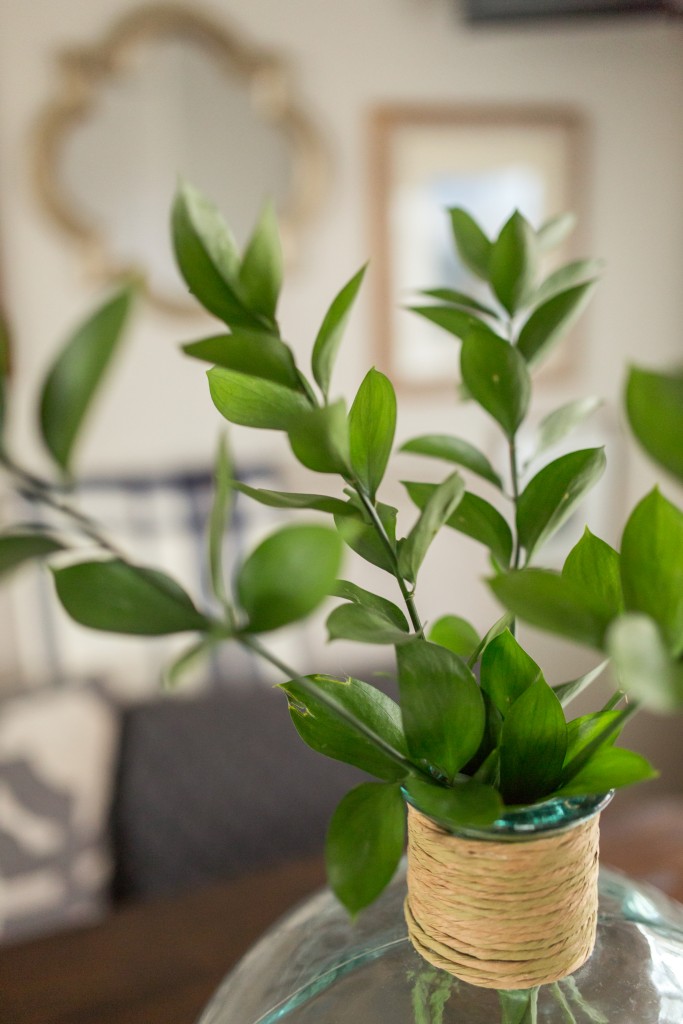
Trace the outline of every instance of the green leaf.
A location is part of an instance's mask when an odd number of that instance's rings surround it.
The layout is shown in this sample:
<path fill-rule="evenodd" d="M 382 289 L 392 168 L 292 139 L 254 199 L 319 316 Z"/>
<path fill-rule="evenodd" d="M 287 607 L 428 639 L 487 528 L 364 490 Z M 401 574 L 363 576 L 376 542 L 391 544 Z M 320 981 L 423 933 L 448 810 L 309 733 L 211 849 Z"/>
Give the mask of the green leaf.
<path fill-rule="evenodd" d="M 671 659 L 656 623 L 645 615 L 630 612 L 622 616 L 613 623 L 607 635 L 607 646 L 620 686 L 646 709 L 656 713 L 664 714 L 683 711 L 683 663 Z"/>
<path fill-rule="evenodd" d="M 533 449 L 530 455 L 530 459 L 551 447 L 560 441 L 573 429 L 599 408 L 602 403 L 600 399 L 593 397 L 586 397 L 568 403 L 555 410 L 542 419 L 539 425 Z"/>
<path fill-rule="evenodd" d="M 596 795 L 609 792 L 610 790 L 657 777 L 658 773 L 646 759 L 632 751 L 618 747 L 608 747 L 600 749 L 571 781 L 556 791 L 555 796 Z"/>
<path fill-rule="evenodd" d="M 537 243 L 541 251 L 546 251 L 558 246 L 571 234 L 575 227 L 576 223 L 576 216 L 572 213 L 563 213 L 550 218 L 543 223 L 536 233 Z"/>
<path fill-rule="evenodd" d="M 560 701 L 563 707 L 567 707 L 571 701 L 591 685 L 604 671 L 609 661 L 603 661 L 593 669 L 577 678 L 558 685 L 553 688 L 556 695 Z"/>
<path fill-rule="evenodd" d="M 489 261 L 489 276 L 491 285 L 496 296 L 507 311 L 513 315 L 526 303 L 532 291 L 536 272 L 537 254 L 537 245 L 535 232 L 528 221 L 516 210 L 503 227 L 491 251 Z"/>
<path fill-rule="evenodd" d="M 101 631 L 150 636 L 189 631 L 204 631 L 211 628 L 212 623 L 197 610 L 187 593 L 171 577 L 152 569 L 130 564 L 118 559 L 105 561 L 84 562 L 53 571 L 58 596 L 67 613 L 78 623 Z"/>
<path fill-rule="evenodd" d="M 570 581 L 583 591 L 590 606 L 602 612 L 606 623 L 624 610 L 624 606 L 620 576 L 620 556 L 610 545 L 597 537 L 586 527 L 583 535 L 567 556 L 562 571 L 562 576 Z"/>
<path fill-rule="evenodd" d="M 385 783 L 364 783 L 351 791 L 344 797 L 334 813 L 328 830 L 325 853 L 329 885 L 337 897 L 352 916 L 374 901 L 393 877 L 403 852 L 405 829 L 405 813 L 400 787 Z"/>
<path fill-rule="evenodd" d="M 528 687 L 543 677 L 540 668 L 523 649 L 509 630 L 506 629 L 489 643 L 482 655 L 480 673 L 480 682 L 483 691 L 487 693 L 504 718 L 514 703 Z"/>
<path fill-rule="evenodd" d="M 452 306 L 427 305 L 425 306 L 413 306 L 407 307 L 410 311 L 433 323 L 459 339 L 464 339 L 473 329 L 490 330 L 484 323 L 471 312 L 466 312 Z"/>
<path fill-rule="evenodd" d="M 683 371 L 661 374 L 634 367 L 629 372 L 626 390 L 626 409 L 632 431 L 649 456 L 683 482 Z"/>
<path fill-rule="evenodd" d="M 489 585 L 501 603 L 517 616 L 534 626 L 598 649 L 602 648 L 608 622 L 602 609 L 595 609 L 587 602 L 585 593 L 576 584 L 557 573 L 533 568 L 527 568 L 506 573 L 489 579 Z"/>
<path fill-rule="evenodd" d="M 248 307 L 268 320 L 274 323 L 277 304 L 282 285 L 283 269 L 283 260 L 277 222 L 274 207 L 268 202 L 262 213 L 245 250 L 238 276 L 240 291 Z"/>
<path fill-rule="evenodd" d="M 212 401 L 219 412 L 228 420 L 234 423 L 255 428 L 286 430 L 297 415 L 310 410 L 310 402 L 305 395 L 281 384 L 221 367 L 214 367 L 207 373 Z"/>
<path fill-rule="evenodd" d="M 354 603 L 348 603 L 335 608 L 328 617 L 326 623 L 329 640 L 344 639 L 363 643 L 395 645 L 407 642 L 412 638 L 409 632 L 397 626 L 394 621 L 379 610 L 362 606 Z"/>
<path fill-rule="evenodd" d="M 268 321 L 248 308 L 239 284 L 240 260 L 235 242 L 217 207 L 191 185 L 184 183 L 177 192 L 172 211 L 172 236 L 176 260 L 181 273 L 190 290 L 207 310 L 232 327 L 258 328 L 271 326 Z"/>
<path fill-rule="evenodd" d="M 473 757 L 479 747 L 484 732 L 485 720 L 484 703 L 476 680 L 462 659 L 445 648 L 421 639 L 416 639 L 396 649 L 399 686 L 404 729 L 411 756 L 442 772 L 450 780 Z"/>
<path fill-rule="evenodd" d="M 619 711 L 615 710 L 602 711 L 585 715 L 570 721 L 567 725 L 567 748 L 565 756 L 561 784 L 565 785 L 583 768 L 600 748 L 614 744 L 631 713 L 631 709 L 623 709 Z"/>
<path fill-rule="evenodd" d="M 605 467 L 605 457 L 603 448 L 594 448 L 569 453 L 548 464 L 529 482 L 520 496 L 517 507 L 517 527 L 520 542 L 530 558 L 535 550 L 560 527 L 586 492 L 597 482 Z"/>
<path fill-rule="evenodd" d="M 372 368 L 362 382 L 349 413 L 349 432 L 351 465 L 356 475 L 373 501 L 384 475 L 392 448 L 396 424 L 397 406 L 395 393 L 389 378 Z"/>
<path fill-rule="evenodd" d="M 400 451 L 418 454 L 436 458 L 462 466 L 468 469 L 502 489 L 502 482 L 500 476 L 496 473 L 487 457 L 475 447 L 468 442 L 453 436 L 437 434 L 420 435 L 401 445 Z"/>
<path fill-rule="evenodd" d="M 74 447 L 87 413 L 122 338 L 123 331 L 132 302 L 132 290 L 124 289 L 103 305 L 76 330 L 54 361 L 43 384 L 40 397 L 40 427 L 43 440 L 56 463 L 65 472 L 69 470 Z"/>
<path fill-rule="evenodd" d="M 540 678 L 528 686 L 513 704 L 504 720 L 500 739 L 501 791 L 506 803 L 511 804 L 532 802 L 552 792 L 559 782 L 567 745 L 567 729 L 561 704 L 544 679 Z"/>
<path fill-rule="evenodd" d="M 478 541 L 488 547 L 499 564 L 505 566 L 509 565 L 512 552 L 513 542 L 510 528 L 503 517 L 489 502 L 470 492 L 465 492 L 456 510 L 448 519 L 446 525 Z M 423 508 L 436 485 L 419 482 L 403 482 L 409 495 L 418 507 Z"/>
<path fill-rule="evenodd" d="M 586 306 L 596 286 L 597 281 L 590 281 L 555 295 L 537 307 L 524 324 L 518 338 L 517 347 L 530 365 L 536 365 L 571 328 Z"/>
<path fill-rule="evenodd" d="M 452 207 L 449 211 L 453 236 L 458 253 L 462 261 L 472 272 L 485 281 L 489 281 L 489 265 L 492 249 L 492 244 L 474 219 L 464 209 Z"/>
<path fill-rule="evenodd" d="M 475 828 L 484 828 L 490 825 L 503 814 L 503 805 L 499 793 L 493 788 L 473 780 L 462 781 L 457 779 L 452 786 L 445 787 L 411 775 L 404 784 L 411 801 L 418 810 L 447 830 L 466 827 Z"/>
<path fill-rule="evenodd" d="M 458 506 L 465 492 L 464 483 L 459 473 L 455 472 L 445 480 L 433 488 L 420 512 L 419 518 L 411 530 L 400 550 L 399 568 L 404 578 L 414 583 L 420 567 L 432 542 L 441 528 L 450 518 Z"/>
<path fill-rule="evenodd" d="M 443 615 L 432 624 L 427 637 L 429 641 L 447 648 L 461 657 L 469 658 L 477 648 L 480 642 L 479 635 L 473 626 L 464 618 L 454 615 Z"/>
<path fill-rule="evenodd" d="M 331 592 L 332 595 L 342 598 L 369 610 L 378 612 L 404 632 L 409 632 L 409 626 L 406 618 L 401 609 L 392 602 L 381 596 L 368 591 L 353 583 L 345 580 L 337 580 Z"/>
<path fill-rule="evenodd" d="M 216 636 L 205 635 L 198 641 L 192 644 L 174 659 L 172 663 L 164 668 L 162 681 L 165 688 L 169 690 L 178 686 L 187 672 L 211 652 L 220 641 Z"/>
<path fill-rule="evenodd" d="M 566 264 L 548 276 L 542 283 L 532 297 L 533 304 L 537 306 L 554 296 L 578 285 L 594 281 L 603 270 L 605 265 L 603 260 L 593 259 L 589 260 L 580 260 Z"/>
<path fill-rule="evenodd" d="M 347 545 L 364 559 L 393 575 L 396 567 L 395 562 L 373 526 L 366 519 L 362 512 L 350 504 L 346 507 L 352 514 L 341 516 L 335 515 L 335 525 L 339 534 Z M 376 507 L 392 548 L 396 549 L 396 521 L 397 511 L 394 507 L 378 503 Z"/>
<path fill-rule="evenodd" d="M 514 620 L 514 616 L 509 612 L 505 612 L 490 628 L 484 636 L 476 649 L 468 659 L 468 664 L 470 668 L 478 661 L 492 640 L 513 624 Z"/>
<path fill-rule="evenodd" d="M 214 493 L 208 525 L 208 555 L 210 579 L 213 593 L 223 604 L 227 604 L 227 594 L 223 574 L 223 546 L 232 506 L 232 489 L 231 485 L 232 467 L 230 455 L 225 437 L 221 437 L 217 449 L 214 470 Z"/>
<path fill-rule="evenodd" d="M 328 596 L 338 575 L 341 559 L 341 541 L 334 531 L 326 527 L 315 525 L 291 525 L 280 529 L 269 536 L 248 556 L 237 575 L 236 588 L 238 601 L 248 617 L 247 632 L 254 633 L 268 632 L 307 616 Z"/>
<path fill-rule="evenodd" d="M 342 516 L 354 514 L 355 510 L 344 500 L 324 495 L 317 495 L 304 493 L 288 492 L 254 488 L 240 481 L 233 480 L 233 488 L 265 506 L 277 508 L 315 510 Z"/>
<path fill-rule="evenodd" d="M 420 294 L 460 307 L 474 311 L 496 319 L 498 319 L 498 314 L 495 309 L 483 304 L 472 296 L 449 288 L 441 287 L 439 288 L 427 289 L 421 290 Z"/>
<path fill-rule="evenodd" d="M 229 334 L 218 335 L 183 345 L 182 350 L 191 357 L 247 375 L 272 381 L 296 391 L 302 391 L 301 383 L 292 353 L 289 347 L 276 336 L 263 331 L 249 330 L 240 328 Z"/>
<path fill-rule="evenodd" d="M 5 429 L 7 413 L 8 381 L 9 382 L 11 363 L 11 337 L 8 323 L 1 308 L 0 310 L 0 451 L 2 447 L 2 438 Z"/>
<path fill-rule="evenodd" d="M 47 534 L 14 532 L 0 535 L 0 577 L 4 576 L 28 561 L 44 558 L 60 550 L 64 550 L 64 545 L 54 538 Z"/>
<path fill-rule="evenodd" d="M 306 467 L 316 472 L 340 474 L 347 478 L 350 473 L 350 459 L 349 430 L 345 405 L 342 399 L 332 404 L 313 409 L 309 408 L 299 413 L 291 419 L 288 428 L 288 435 L 291 448 L 298 461 Z"/>
<path fill-rule="evenodd" d="M 381 691 L 358 679 L 338 680 L 328 676 L 308 676 L 309 687 L 297 679 L 279 685 L 288 696 L 292 721 L 303 741 L 314 750 L 330 758 L 351 764 L 372 775 L 388 781 L 399 781 L 406 776 L 406 765 L 400 760 L 408 755 L 398 705 Z M 398 753 L 398 758 L 391 757 L 385 750 L 338 713 L 337 708 L 358 720 L 383 743 Z"/>
<path fill-rule="evenodd" d="M 325 396 L 328 394 L 332 372 L 338 349 L 345 331 L 352 307 L 359 291 L 366 269 L 365 265 L 351 279 L 336 296 L 326 314 L 315 341 L 312 356 L 312 370 L 314 378 Z"/>
<path fill-rule="evenodd" d="M 469 333 L 463 343 L 461 353 L 461 371 L 464 382 L 472 397 L 498 422 L 509 437 L 513 436 L 526 415 L 531 393 L 531 384 L 527 368 L 523 359 L 515 348 L 491 332 L 476 330 Z"/>
<path fill-rule="evenodd" d="M 621 574 L 625 606 L 628 611 L 641 612 L 651 617 L 659 626 L 668 649 L 677 657 L 683 650 L 683 512 L 670 502 L 655 487 L 633 510 L 624 530 L 621 547 Z"/>

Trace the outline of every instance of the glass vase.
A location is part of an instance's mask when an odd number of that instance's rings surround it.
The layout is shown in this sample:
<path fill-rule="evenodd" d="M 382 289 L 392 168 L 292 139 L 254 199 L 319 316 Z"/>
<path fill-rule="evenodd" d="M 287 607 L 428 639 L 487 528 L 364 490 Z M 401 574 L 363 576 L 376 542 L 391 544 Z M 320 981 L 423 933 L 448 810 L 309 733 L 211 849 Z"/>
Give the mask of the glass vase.
<path fill-rule="evenodd" d="M 475 986 L 427 963 L 410 944 L 405 921 L 406 874 L 405 862 L 384 894 L 353 923 L 328 890 L 315 895 L 276 924 L 226 978 L 201 1017 L 199 1024 L 355 1024 L 681 1024 L 683 1020 L 683 908 L 650 886 L 637 884 L 615 871 L 600 868 L 597 937 L 591 956 L 573 975 L 531 989 L 497 990 Z M 575 798 L 541 804 L 529 811 L 506 815 L 485 832 L 468 833 L 468 837 L 523 842 L 553 834 L 598 813 L 606 800 Z"/>

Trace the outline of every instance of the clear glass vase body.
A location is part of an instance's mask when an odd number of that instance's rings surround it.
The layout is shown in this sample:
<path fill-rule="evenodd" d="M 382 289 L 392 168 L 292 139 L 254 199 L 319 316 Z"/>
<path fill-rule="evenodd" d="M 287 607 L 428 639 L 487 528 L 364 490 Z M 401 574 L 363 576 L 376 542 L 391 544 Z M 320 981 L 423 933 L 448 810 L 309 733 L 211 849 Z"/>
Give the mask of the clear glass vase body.
<path fill-rule="evenodd" d="M 683 1024 L 683 909 L 652 887 L 635 883 L 615 871 L 600 869 L 598 937 L 592 957 L 571 977 L 530 992 L 501 993 L 467 984 L 427 964 L 410 945 L 403 916 L 405 865 L 379 900 L 352 923 L 331 893 L 322 891 L 277 923 L 228 976 L 201 1017 L 199 1024 L 335 1024 Z M 537 827 L 528 815 L 521 832 Z M 555 827 L 548 820 L 540 829 Z M 507 830 L 514 842 L 515 827 Z"/>

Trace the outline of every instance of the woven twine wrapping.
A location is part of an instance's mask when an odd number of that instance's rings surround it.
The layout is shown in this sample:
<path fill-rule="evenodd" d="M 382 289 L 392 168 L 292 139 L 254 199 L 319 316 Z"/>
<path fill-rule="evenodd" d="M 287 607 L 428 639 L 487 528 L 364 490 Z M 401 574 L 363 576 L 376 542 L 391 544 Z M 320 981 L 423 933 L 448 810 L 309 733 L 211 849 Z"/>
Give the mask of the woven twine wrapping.
<path fill-rule="evenodd" d="M 408 851 L 408 895 L 404 906 L 409 936 L 415 948 L 428 962 L 475 986 L 499 989 L 522 989 L 557 981 L 578 969 L 592 953 L 596 935 L 599 815 L 549 837 L 505 842 L 461 838 L 448 833 L 409 806 Z"/>

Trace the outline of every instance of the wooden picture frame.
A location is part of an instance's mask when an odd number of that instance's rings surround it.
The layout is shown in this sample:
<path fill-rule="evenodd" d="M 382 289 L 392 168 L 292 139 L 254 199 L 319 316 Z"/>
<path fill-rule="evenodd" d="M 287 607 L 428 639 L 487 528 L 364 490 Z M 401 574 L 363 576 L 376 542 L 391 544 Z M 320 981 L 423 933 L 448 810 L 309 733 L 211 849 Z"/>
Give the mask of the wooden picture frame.
<path fill-rule="evenodd" d="M 375 108 L 370 118 L 370 203 L 372 227 L 373 274 L 376 297 L 374 326 L 377 364 L 402 391 L 452 391 L 457 372 L 457 352 L 443 331 L 402 307 L 419 301 L 419 289 L 444 285 L 467 291 L 478 283 L 455 263 L 446 207 L 463 205 L 494 237 L 514 208 L 519 208 L 537 228 L 548 217 L 568 210 L 577 214 L 579 228 L 552 260 L 559 262 L 581 254 L 581 225 L 585 225 L 585 188 L 582 180 L 586 165 L 586 128 L 581 115 L 572 109 L 553 107 L 431 107 L 394 105 Z M 563 346 L 558 356 L 552 356 L 544 375 L 568 375 L 576 364 L 576 347 Z"/>

